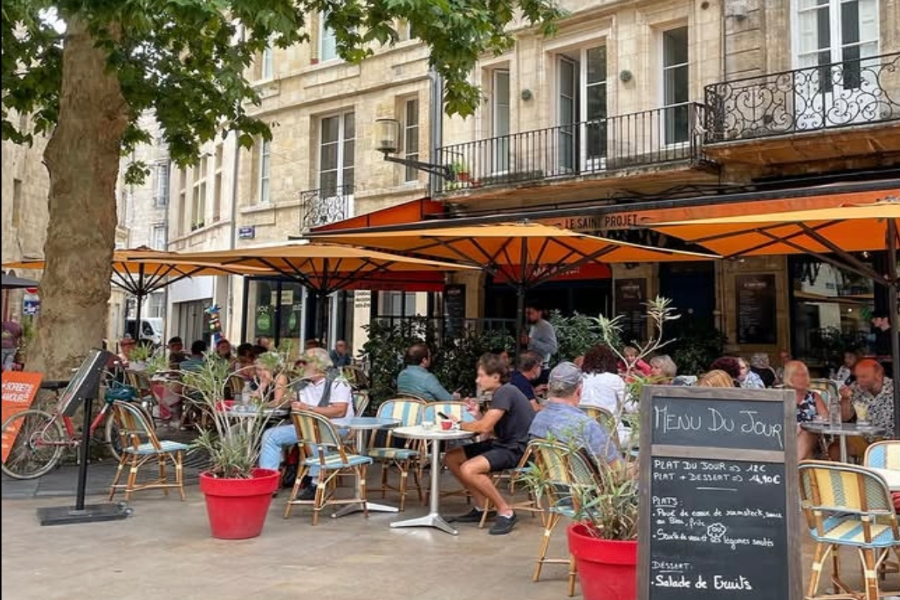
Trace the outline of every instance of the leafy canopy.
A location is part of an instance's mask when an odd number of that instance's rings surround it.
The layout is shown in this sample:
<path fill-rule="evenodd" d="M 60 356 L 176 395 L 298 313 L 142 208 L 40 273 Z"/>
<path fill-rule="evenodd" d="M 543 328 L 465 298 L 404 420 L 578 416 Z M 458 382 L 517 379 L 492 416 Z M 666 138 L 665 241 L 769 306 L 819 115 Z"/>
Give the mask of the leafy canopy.
<path fill-rule="evenodd" d="M 323 13 L 326 25 L 334 31 L 339 55 L 348 61 L 359 62 L 380 46 L 398 41 L 395 25 L 400 21 L 408 22 L 414 35 L 431 48 L 430 65 L 444 78 L 446 112 L 465 116 L 472 113 L 481 96 L 468 77 L 480 55 L 501 53 L 512 46 L 514 39 L 509 27 L 522 23 L 540 27 L 544 34 L 552 33 L 555 21 L 562 15 L 554 0 L 3 0 L 2 15 L 2 138 L 19 143 L 31 142 L 31 134 L 20 130 L 10 117 L 10 110 L 33 116 L 35 133 L 50 132 L 57 121 L 63 62 L 64 24 L 78 19 L 87 24 L 93 37 L 109 54 L 108 65 L 117 75 L 132 121 L 123 141 L 123 153 L 151 139 L 137 124 L 139 114 L 152 110 L 161 126 L 173 160 L 181 166 L 194 162 L 203 143 L 234 130 L 242 146 L 249 147 L 257 136 L 272 138 L 268 126 L 247 114 L 247 107 L 259 103 L 259 97 L 245 75 L 254 58 L 271 43 L 282 48 L 309 41 L 309 16 Z"/>

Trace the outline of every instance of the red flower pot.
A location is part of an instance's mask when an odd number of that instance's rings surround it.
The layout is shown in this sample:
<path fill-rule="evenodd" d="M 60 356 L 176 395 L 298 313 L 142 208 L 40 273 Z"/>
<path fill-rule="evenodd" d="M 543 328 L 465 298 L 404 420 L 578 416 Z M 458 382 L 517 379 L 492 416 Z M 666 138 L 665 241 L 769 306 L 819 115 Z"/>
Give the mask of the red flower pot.
<path fill-rule="evenodd" d="M 253 470 L 251 479 L 228 479 L 216 478 L 207 472 L 200 473 L 200 488 L 205 496 L 210 527 L 213 537 L 221 539 L 245 539 L 259 536 L 263 528 L 272 497 L 279 484 L 279 471 L 258 468 Z"/>
<path fill-rule="evenodd" d="M 569 549 L 575 560 L 584 600 L 636 600 L 637 558 L 638 560 L 637 541 L 615 541 L 599 539 L 591 536 L 584 525 L 580 523 L 570 525 L 567 532 Z"/>

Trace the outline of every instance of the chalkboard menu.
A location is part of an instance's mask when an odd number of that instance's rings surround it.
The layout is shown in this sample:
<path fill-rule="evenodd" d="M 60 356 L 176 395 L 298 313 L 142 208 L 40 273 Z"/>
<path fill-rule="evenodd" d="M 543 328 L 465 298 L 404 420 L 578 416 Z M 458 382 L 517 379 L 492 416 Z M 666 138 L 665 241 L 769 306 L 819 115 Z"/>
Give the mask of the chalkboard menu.
<path fill-rule="evenodd" d="M 797 600 L 801 597 L 800 540 L 794 403 L 791 391 L 646 386 L 642 400 L 641 451 L 641 503 L 638 583 L 640 600 L 713 600 L 770 598 L 782 600 Z"/>
<path fill-rule="evenodd" d="M 450 337 L 454 337 L 462 334 L 465 325 L 466 311 L 466 286 L 463 284 L 447 284 L 444 288 L 444 307 L 446 318 L 446 334 Z"/>
<path fill-rule="evenodd" d="M 73 416 L 83 401 L 88 398 L 97 399 L 99 392 L 99 383 L 105 366 L 113 355 L 107 351 L 99 349 L 92 349 L 88 354 L 77 371 L 70 380 L 66 388 L 60 395 L 57 405 L 57 411 L 66 416 Z"/>
<path fill-rule="evenodd" d="M 628 343 L 634 340 L 640 341 L 646 339 L 646 317 L 644 304 L 646 300 L 646 279 L 617 279 L 614 286 L 615 292 L 615 313 L 623 317 L 621 325 L 623 337 Z"/>
<path fill-rule="evenodd" d="M 735 278 L 736 295 L 737 335 L 739 344 L 777 344 L 777 332 L 775 274 L 757 274 L 755 275 L 740 275 Z"/>

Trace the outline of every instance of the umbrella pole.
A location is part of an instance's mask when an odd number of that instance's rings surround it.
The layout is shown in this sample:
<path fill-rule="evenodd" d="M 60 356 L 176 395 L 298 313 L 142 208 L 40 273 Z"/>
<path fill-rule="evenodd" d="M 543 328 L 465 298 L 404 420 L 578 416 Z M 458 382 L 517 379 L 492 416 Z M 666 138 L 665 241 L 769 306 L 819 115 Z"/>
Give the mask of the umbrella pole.
<path fill-rule="evenodd" d="M 144 287 L 145 265 L 140 263 L 139 270 L 139 278 L 136 296 L 136 314 L 135 321 L 136 325 L 135 330 L 135 344 L 141 344 L 142 334 L 142 324 L 141 320 L 142 314 L 142 301 L 144 293 Z"/>
<path fill-rule="evenodd" d="M 525 289 L 523 285 L 519 285 L 516 287 L 517 293 L 517 307 L 515 348 L 516 352 L 515 353 L 517 360 L 520 353 L 524 350 L 521 341 L 524 334 L 525 308 Z"/>
<path fill-rule="evenodd" d="M 898 285 L 897 258 L 897 225 L 895 219 L 888 219 L 887 236 L 887 244 L 889 283 L 888 293 L 890 320 L 890 326 L 892 361 L 892 374 L 894 398 L 894 435 L 900 437 L 900 323 L 898 323 Z"/>
<path fill-rule="evenodd" d="M 328 297 L 326 293 L 321 291 L 317 293 L 316 312 L 316 336 L 320 343 L 325 344 L 325 336 L 327 325 L 327 315 L 326 306 Z"/>

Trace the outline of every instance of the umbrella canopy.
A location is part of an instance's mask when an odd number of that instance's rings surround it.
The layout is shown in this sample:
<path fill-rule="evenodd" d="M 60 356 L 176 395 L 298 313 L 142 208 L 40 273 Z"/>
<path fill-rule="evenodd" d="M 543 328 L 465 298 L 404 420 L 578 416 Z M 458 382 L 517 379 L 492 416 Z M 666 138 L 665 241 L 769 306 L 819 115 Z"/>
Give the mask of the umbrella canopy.
<path fill-rule="evenodd" d="M 299 282 L 316 293 L 321 299 L 336 291 L 359 287 L 365 282 L 378 283 L 390 273 L 410 273 L 429 271 L 453 271 L 474 268 L 466 265 L 387 253 L 369 249 L 338 245 L 296 242 L 279 245 L 244 248 L 226 251 L 182 254 L 181 258 L 200 262 L 216 264 L 224 268 L 257 268 L 275 272 Z M 317 321 L 320 335 L 324 335 L 326 314 L 321 300 L 317 305 Z"/>
<path fill-rule="evenodd" d="M 894 422 L 895 435 L 900 436 L 900 326 L 898 316 L 898 294 L 900 287 L 897 270 L 897 251 L 900 241 L 898 222 L 900 218 L 900 189 L 889 191 L 887 196 L 875 202 L 822 209 L 749 215 L 658 224 L 652 227 L 663 233 L 696 243 L 727 256 L 746 256 L 770 254 L 809 254 L 831 264 L 857 273 L 889 287 L 889 299 L 892 349 L 892 377 L 894 381 Z M 852 252 L 887 250 L 889 274 L 878 273 L 854 256 Z"/>
<path fill-rule="evenodd" d="M 136 313 L 135 317 L 136 331 L 140 332 L 142 301 L 145 296 L 185 278 L 199 276 L 270 274 L 270 270 L 263 268 L 238 265 L 227 267 L 215 264 L 196 262 L 184 259 L 182 254 L 154 250 L 144 246 L 138 248 L 115 250 L 113 256 L 113 270 L 112 283 L 136 297 Z M 4 264 L 3 268 L 44 270 L 45 260 L 27 260 L 22 262 Z"/>
<path fill-rule="evenodd" d="M 2 273 L 2 289 L 17 289 L 38 287 L 39 283 L 36 281 Z"/>
<path fill-rule="evenodd" d="M 457 260 L 480 268 L 502 279 L 517 290 L 517 340 L 521 339 L 524 320 L 524 298 L 526 290 L 589 263 L 614 263 L 707 260 L 717 258 L 712 255 L 649 247 L 577 232 L 551 225 L 527 222 L 454 227 L 450 226 L 396 231 L 329 234 L 315 235 L 317 240 L 354 244 L 432 258 Z"/>

